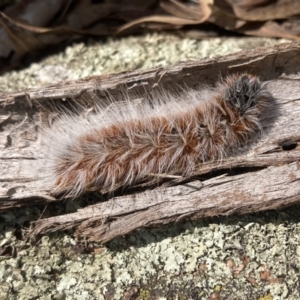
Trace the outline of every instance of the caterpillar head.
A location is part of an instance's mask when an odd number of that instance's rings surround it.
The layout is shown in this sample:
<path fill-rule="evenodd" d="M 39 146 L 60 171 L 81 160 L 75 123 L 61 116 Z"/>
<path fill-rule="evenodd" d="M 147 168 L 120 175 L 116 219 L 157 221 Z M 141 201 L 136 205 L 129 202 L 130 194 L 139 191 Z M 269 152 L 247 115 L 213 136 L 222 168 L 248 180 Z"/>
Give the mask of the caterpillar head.
<path fill-rule="evenodd" d="M 229 102 L 232 106 L 236 108 L 240 115 L 243 115 L 257 106 L 261 106 L 260 100 L 264 100 L 267 98 L 271 97 L 270 93 L 264 89 L 264 86 L 262 85 L 257 77 L 245 74 L 244 75 L 231 77 L 225 82 L 230 86 L 225 93 L 224 99 Z"/>

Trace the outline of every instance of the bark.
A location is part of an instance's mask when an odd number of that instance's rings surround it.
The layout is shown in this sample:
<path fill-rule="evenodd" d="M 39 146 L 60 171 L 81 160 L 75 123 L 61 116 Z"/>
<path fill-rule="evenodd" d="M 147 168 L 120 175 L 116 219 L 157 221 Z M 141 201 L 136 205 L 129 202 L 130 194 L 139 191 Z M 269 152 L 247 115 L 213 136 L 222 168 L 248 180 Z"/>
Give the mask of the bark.
<path fill-rule="evenodd" d="M 174 66 L 144 71 L 129 72 L 85 79 L 16 93 L 0 94 L 0 124 L 2 132 L 0 138 L 0 209 L 29 205 L 41 204 L 61 200 L 52 196 L 43 178 L 43 168 L 40 155 L 39 126 L 54 115 L 56 103 L 64 103 L 89 108 L 96 99 L 102 99 L 108 93 L 116 98 L 126 90 L 139 94 L 162 85 L 166 88 L 175 88 L 182 84 L 193 86 L 199 84 L 212 84 L 220 77 L 231 73 L 246 72 L 257 75 L 264 81 L 269 81 L 268 89 L 276 99 L 276 103 L 262 123 L 264 131 L 257 141 L 239 155 L 229 158 L 218 164 L 208 163 L 202 167 L 194 181 L 170 187 L 162 187 L 113 198 L 108 201 L 84 208 L 76 213 L 39 220 L 34 233 L 42 233 L 76 227 L 78 235 L 87 237 L 92 240 L 104 242 L 143 226 L 155 226 L 188 218 L 193 219 L 224 214 L 245 213 L 269 209 L 277 209 L 298 202 L 300 198 L 300 149 L 299 145 L 300 137 L 300 89 L 299 85 L 300 55 L 300 43 L 292 43 L 269 48 L 263 48 L 212 59 L 180 63 Z"/>

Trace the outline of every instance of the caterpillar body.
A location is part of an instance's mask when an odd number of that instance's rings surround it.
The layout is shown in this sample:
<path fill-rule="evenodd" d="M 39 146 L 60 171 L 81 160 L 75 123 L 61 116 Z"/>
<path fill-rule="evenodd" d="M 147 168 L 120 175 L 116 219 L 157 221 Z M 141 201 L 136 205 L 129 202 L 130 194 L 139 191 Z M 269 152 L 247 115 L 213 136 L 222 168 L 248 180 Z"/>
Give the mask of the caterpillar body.
<path fill-rule="evenodd" d="M 219 161 L 235 153 L 240 147 L 245 145 L 253 134 L 261 130 L 261 117 L 271 103 L 272 96 L 256 76 L 245 74 L 229 76 L 218 82 L 214 88 L 190 90 L 186 89 L 177 94 L 170 94 L 166 91 L 162 91 L 145 101 L 140 106 L 125 98 L 125 104 L 107 110 L 100 108 L 87 119 L 76 115 L 62 115 L 59 119 L 45 134 L 47 169 L 47 179 L 51 185 L 51 192 L 55 194 L 63 193 L 65 197 L 76 198 L 86 191 L 99 190 L 105 190 L 111 192 L 118 188 L 132 185 L 139 182 L 152 181 L 154 177 L 164 174 L 187 177 L 201 167 L 204 162 L 213 161 Z"/>

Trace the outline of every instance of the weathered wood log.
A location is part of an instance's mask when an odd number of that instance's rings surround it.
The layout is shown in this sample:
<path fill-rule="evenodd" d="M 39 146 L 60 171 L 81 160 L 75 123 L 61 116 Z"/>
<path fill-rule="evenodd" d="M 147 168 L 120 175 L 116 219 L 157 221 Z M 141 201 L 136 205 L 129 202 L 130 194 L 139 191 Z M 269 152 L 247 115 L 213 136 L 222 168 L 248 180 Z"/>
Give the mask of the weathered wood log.
<path fill-rule="evenodd" d="M 85 208 L 73 214 L 55 217 L 38 221 L 35 232 L 40 233 L 76 227 L 78 235 L 88 237 L 93 240 L 105 242 L 114 237 L 125 234 L 142 226 L 150 226 L 164 224 L 186 218 L 192 219 L 223 214 L 243 213 L 283 207 L 300 201 L 300 149 L 299 145 L 300 137 L 299 127 L 300 123 L 300 89 L 299 85 L 300 57 L 300 43 L 292 43 L 269 48 L 262 48 L 218 58 L 193 62 L 183 62 L 171 67 L 94 77 L 16 93 L 0 94 L 1 126 L 0 146 L 1 152 L 0 165 L 0 209 L 28 205 L 47 203 L 60 200 L 50 195 L 49 188 L 43 179 L 43 166 L 39 157 L 39 126 L 41 122 L 50 117 L 57 102 L 72 102 L 84 107 L 91 107 L 95 99 L 101 99 L 107 91 L 116 98 L 125 89 L 138 93 L 161 85 L 171 89 L 183 83 L 188 86 L 203 84 L 213 84 L 220 75 L 241 72 L 246 72 L 258 75 L 263 81 L 269 81 L 268 89 L 276 99 L 276 103 L 262 123 L 263 131 L 261 136 L 247 151 L 218 163 L 207 163 L 195 175 L 205 175 L 204 179 L 166 188 L 162 187 L 138 193 L 113 198 L 106 202 Z M 217 170 L 223 170 L 223 174 L 212 172 Z"/>
<path fill-rule="evenodd" d="M 34 232 L 42 233 L 73 228 L 77 228 L 77 235 L 86 237 L 95 241 L 106 242 L 117 236 L 122 236 L 136 229 L 147 226 L 156 226 L 179 221 L 183 219 L 198 219 L 204 217 L 237 213 L 241 214 L 270 209 L 275 209 L 290 205 L 300 200 L 300 161 L 276 167 L 272 167 L 256 172 L 243 174 L 231 177 L 225 175 L 203 181 L 195 181 L 188 184 L 169 188 L 160 188 L 133 195 L 119 197 L 112 200 L 85 208 L 76 213 L 40 220 Z"/>

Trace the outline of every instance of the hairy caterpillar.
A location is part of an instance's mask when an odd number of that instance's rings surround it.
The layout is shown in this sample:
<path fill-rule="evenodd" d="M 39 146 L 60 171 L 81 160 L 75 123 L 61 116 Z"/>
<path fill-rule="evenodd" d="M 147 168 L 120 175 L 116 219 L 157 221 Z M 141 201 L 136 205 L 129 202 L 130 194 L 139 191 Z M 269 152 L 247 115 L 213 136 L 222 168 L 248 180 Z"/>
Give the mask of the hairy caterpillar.
<path fill-rule="evenodd" d="M 170 94 L 165 91 L 159 93 L 141 105 L 136 105 L 127 99 L 124 105 L 115 107 L 107 111 L 99 107 L 87 120 L 76 115 L 62 115 L 56 123 L 45 133 L 48 171 L 47 180 L 50 182 L 53 194 L 62 193 L 67 197 L 75 198 L 86 191 L 97 190 L 114 191 L 117 187 L 128 186 L 141 181 L 153 180 L 153 177 L 164 174 L 186 176 L 193 173 L 203 162 L 212 161 L 219 161 L 233 154 L 248 141 L 252 134 L 261 130 L 260 119 L 273 98 L 256 76 L 245 74 L 229 76 L 217 83 L 213 89 L 184 90 L 177 94 Z"/>

